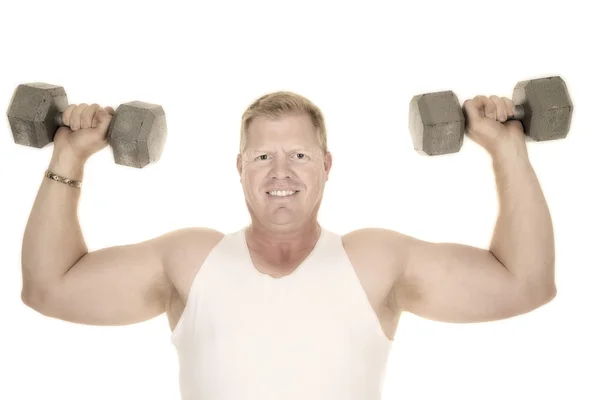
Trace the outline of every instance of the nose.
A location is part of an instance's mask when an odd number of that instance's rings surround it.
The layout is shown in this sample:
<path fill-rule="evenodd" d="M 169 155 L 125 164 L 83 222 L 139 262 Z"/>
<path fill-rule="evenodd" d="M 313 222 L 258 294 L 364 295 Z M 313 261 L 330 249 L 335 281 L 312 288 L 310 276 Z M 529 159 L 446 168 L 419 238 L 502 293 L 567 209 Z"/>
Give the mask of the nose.
<path fill-rule="evenodd" d="M 286 157 L 276 157 L 272 165 L 273 166 L 270 173 L 272 179 L 288 179 L 291 177 L 291 173 L 288 162 Z"/>

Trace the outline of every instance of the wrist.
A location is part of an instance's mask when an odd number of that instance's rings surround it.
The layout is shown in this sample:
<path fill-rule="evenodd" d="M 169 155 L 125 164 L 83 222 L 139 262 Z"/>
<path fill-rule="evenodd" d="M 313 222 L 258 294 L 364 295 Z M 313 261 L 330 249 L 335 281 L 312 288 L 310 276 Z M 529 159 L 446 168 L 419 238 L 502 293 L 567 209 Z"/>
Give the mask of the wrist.
<path fill-rule="evenodd" d="M 53 153 L 48 169 L 53 173 L 73 180 L 77 180 L 81 181 L 83 178 L 85 161 L 65 152 Z"/>
<path fill-rule="evenodd" d="M 521 175 L 526 171 L 531 171 L 533 168 L 527 155 L 502 153 L 492 156 L 492 162 L 493 170 L 497 177 L 503 177 L 516 174 Z"/>
<path fill-rule="evenodd" d="M 513 144 L 507 144 L 503 146 L 498 148 L 497 148 L 495 152 L 490 152 L 490 153 L 494 166 L 521 166 L 528 165 L 530 161 L 526 147 L 518 144 L 516 146 Z"/>

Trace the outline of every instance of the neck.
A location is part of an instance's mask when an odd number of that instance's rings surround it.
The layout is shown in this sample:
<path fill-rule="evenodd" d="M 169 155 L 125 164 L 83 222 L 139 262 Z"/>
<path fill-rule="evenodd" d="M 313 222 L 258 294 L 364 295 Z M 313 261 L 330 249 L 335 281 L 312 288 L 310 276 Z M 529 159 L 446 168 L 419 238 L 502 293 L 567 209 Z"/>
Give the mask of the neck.
<path fill-rule="evenodd" d="M 275 262 L 291 261 L 302 257 L 306 252 L 311 250 L 319 239 L 322 229 L 318 222 L 314 221 L 296 228 L 275 230 L 254 220 L 251 225 L 246 229 L 246 237 L 248 246 L 250 250 L 259 254 L 267 260 Z"/>

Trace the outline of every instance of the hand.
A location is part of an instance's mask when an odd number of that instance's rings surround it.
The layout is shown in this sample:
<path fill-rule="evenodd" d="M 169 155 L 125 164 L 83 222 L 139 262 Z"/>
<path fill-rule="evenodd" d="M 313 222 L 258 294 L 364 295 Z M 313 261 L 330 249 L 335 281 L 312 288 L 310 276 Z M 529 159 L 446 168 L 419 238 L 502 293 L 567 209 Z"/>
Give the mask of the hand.
<path fill-rule="evenodd" d="M 505 97 L 492 96 L 488 97 L 482 96 L 477 96 L 464 102 L 463 108 L 466 118 L 466 135 L 475 142 L 483 147 L 493 158 L 503 156 L 518 156 L 527 157 L 527 151 L 524 131 L 521 122 L 517 120 L 507 120 L 515 115 L 515 106 L 513 101 Z"/>
<path fill-rule="evenodd" d="M 99 151 L 108 145 L 108 129 L 115 110 L 111 107 L 107 107 L 103 108 L 97 104 L 88 105 L 84 103 L 77 105 L 70 105 L 63 113 L 63 124 L 67 126 L 58 129 L 54 137 L 54 153 L 68 153 L 68 156 L 73 158 L 79 161 L 84 162 L 93 154 Z"/>

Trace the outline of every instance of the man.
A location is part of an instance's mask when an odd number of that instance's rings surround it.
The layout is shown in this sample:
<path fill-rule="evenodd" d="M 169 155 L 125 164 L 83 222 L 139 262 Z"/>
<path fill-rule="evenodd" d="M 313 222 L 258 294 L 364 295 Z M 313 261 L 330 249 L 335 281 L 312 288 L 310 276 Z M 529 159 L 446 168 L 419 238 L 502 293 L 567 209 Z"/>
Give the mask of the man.
<path fill-rule="evenodd" d="M 322 113 L 310 100 L 291 92 L 275 92 L 257 99 L 243 114 L 237 166 L 251 219 L 251 225 L 227 235 L 209 228 L 183 228 L 140 243 L 88 251 L 76 215 L 80 189 L 69 180 L 82 181 L 85 160 L 107 145 L 106 134 L 114 109 L 93 104 L 72 105 L 63 113 L 67 127 L 57 131 L 49 170 L 57 179 L 43 179 L 26 228 L 23 245 L 23 302 L 47 316 L 84 324 L 112 325 L 142 322 L 166 311 L 179 357 L 182 399 L 312 399 L 374 400 L 380 398 L 385 368 L 401 311 L 405 311 L 434 320 L 465 323 L 496 320 L 526 313 L 550 301 L 555 296 L 553 227 L 543 193 L 530 163 L 521 123 L 507 120 L 515 111 L 511 99 L 479 96 L 464 102 L 469 136 L 492 156 L 500 204 L 499 216 L 489 250 L 459 244 L 427 242 L 387 229 L 361 229 L 341 236 L 320 226 L 317 215 L 332 162 Z"/>

